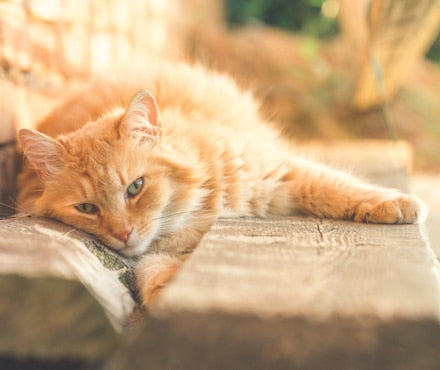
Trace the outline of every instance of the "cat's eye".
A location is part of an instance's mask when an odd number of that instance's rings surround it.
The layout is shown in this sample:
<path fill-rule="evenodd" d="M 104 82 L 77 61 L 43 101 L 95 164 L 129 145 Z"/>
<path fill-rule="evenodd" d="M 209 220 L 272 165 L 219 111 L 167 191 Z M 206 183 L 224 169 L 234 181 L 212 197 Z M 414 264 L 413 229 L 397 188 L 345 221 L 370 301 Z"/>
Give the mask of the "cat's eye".
<path fill-rule="evenodd" d="M 89 203 L 82 203 L 75 206 L 75 207 L 79 212 L 89 214 L 93 214 L 98 212 L 98 208 L 96 205 Z"/>
<path fill-rule="evenodd" d="M 135 196 L 141 191 L 144 181 L 142 177 L 141 177 L 137 179 L 132 183 L 128 186 L 127 191 L 127 196 L 130 198 Z"/>

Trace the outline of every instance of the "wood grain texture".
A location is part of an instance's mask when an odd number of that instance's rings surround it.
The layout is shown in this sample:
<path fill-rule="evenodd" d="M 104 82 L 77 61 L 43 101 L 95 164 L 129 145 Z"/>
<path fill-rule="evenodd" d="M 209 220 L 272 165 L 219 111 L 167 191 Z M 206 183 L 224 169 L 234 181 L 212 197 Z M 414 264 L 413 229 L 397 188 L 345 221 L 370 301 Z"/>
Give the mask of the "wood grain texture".
<path fill-rule="evenodd" d="M 222 219 L 217 222 L 160 298 L 140 336 L 114 359 L 114 369 L 164 368 L 169 369 L 299 369 L 304 370 L 333 369 L 430 370 L 438 367 L 440 356 L 438 345 L 440 338 L 440 267 L 419 225 L 375 225 L 297 217 L 285 217 L 270 219 Z"/>
<path fill-rule="evenodd" d="M 31 278 L 38 277 L 51 277 L 68 280 L 76 280 L 83 284 L 102 307 L 105 314 L 115 330 L 122 331 L 135 307 L 135 278 L 129 261 L 109 250 L 91 237 L 68 226 L 50 220 L 26 217 L 4 219 L 0 221 L 0 279 L 9 274 L 13 274 Z M 58 296 L 54 293 L 54 300 Z"/>
<path fill-rule="evenodd" d="M 438 263 L 431 249 L 422 236 L 418 225 L 377 225 L 304 218 L 287 217 L 268 219 L 224 219 L 218 221 L 160 299 L 155 312 L 159 314 L 184 310 L 205 312 L 214 311 L 245 313 L 267 316 L 300 316 L 321 320 L 336 316 L 375 316 L 388 320 L 398 318 L 414 319 L 423 317 L 438 318 L 440 305 L 440 275 Z"/>

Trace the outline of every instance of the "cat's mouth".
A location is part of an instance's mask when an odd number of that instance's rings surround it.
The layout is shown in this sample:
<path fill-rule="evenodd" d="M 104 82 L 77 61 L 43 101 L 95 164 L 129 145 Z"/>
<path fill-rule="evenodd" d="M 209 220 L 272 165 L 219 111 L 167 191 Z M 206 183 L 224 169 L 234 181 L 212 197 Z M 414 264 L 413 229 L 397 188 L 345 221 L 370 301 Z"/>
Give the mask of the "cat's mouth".
<path fill-rule="evenodd" d="M 129 257 L 133 257 L 145 253 L 149 248 L 151 244 L 154 240 L 154 235 L 150 234 L 145 237 L 139 236 L 137 232 L 133 231 L 129 238 L 125 243 L 118 240 L 114 240 L 111 244 L 110 242 L 110 247 L 120 253 Z"/>
<path fill-rule="evenodd" d="M 141 254 L 143 253 L 137 250 L 139 250 L 138 246 L 132 245 L 126 245 L 122 248 L 118 249 L 119 252 L 129 257 L 133 257 L 137 255 Z"/>
<path fill-rule="evenodd" d="M 110 249 L 112 249 L 119 253 L 128 257 L 133 257 L 141 254 L 145 252 L 148 248 L 148 246 L 140 245 L 139 244 L 125 243 L 125 244 L 119 241 L 116 241 L 112 242 L 106 243 Z"/>

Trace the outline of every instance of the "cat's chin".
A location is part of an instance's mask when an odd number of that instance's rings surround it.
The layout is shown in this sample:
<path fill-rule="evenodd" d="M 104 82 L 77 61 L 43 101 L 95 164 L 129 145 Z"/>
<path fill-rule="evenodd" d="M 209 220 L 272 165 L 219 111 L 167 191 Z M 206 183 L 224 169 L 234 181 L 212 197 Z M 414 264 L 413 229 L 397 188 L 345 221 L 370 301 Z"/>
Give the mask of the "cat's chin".
<path fill-rule="evenodd" d="M 148 251 L 150 246 L 153 241 L 153 237 L 141 238 L 137 237 L 130 240 L 126 244 L 115 245 L 111 247 L 116 250 L 120 253 L 128 257 L 134 257 L 143 254 Z"/>
<path fill-rule="evenodd" d="M 148 250 L 149 244 L 146 243 L 144 244 L 141 243 L 133 246 L 129 245 L 125 246 L 122 248 L 118 249 L 118 253 L 119 252 L 128 257 L 134 257 L 140 255 L 144 253 Z"/>

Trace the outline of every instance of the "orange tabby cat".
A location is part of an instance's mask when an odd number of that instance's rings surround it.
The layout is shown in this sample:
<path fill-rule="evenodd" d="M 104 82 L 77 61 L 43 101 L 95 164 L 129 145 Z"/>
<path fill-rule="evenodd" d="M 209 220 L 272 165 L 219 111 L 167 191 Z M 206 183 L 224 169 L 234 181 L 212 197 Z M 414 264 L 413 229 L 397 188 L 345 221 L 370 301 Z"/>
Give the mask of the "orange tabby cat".
<path fill-rule="evenodd" d="M 124 82 L 113 80 L 96 82 L 90 89 L 75 96 L 59 107 L 38 126 L 38 131 L 24 129 L 19 132 L 19 140 L 28 160 L 19 179 L 20 192 L 17 200 L 22 208 L 37 215 L 51 217 L 94 234 L 110 247 L 128 256 L 145 254 L 137 268 L 140 291 L 145 304 L 149 305 L 159 290 L 172 276 L 185 256 L 192 250 L 217 217 L 254 215 L 264 217 L 272 215 L 288 215 L 296 211 L 320 217 L 379 223 L 412 223 L 423 219 L 426 207 L 414 197 L 363 183 L 348 175 L 296 156 L 280 138 L 275 130 L 264 123 L 250 94 L 242 91 L 227 77 L 186 65 L 165 65 L 148 69 L 139 81 Z"/>

